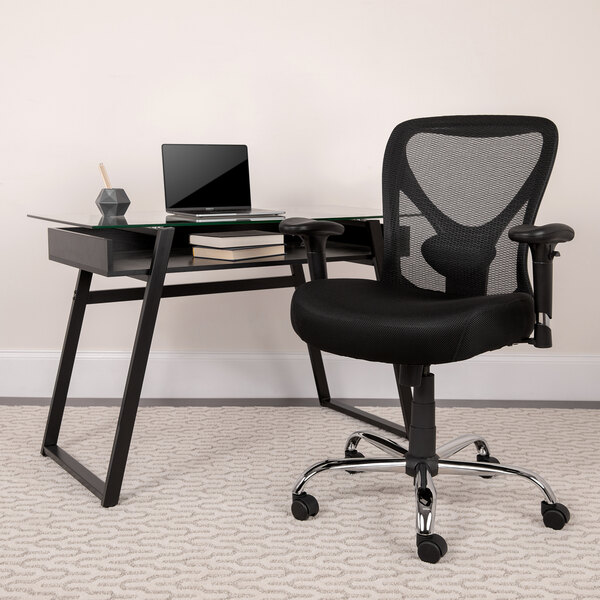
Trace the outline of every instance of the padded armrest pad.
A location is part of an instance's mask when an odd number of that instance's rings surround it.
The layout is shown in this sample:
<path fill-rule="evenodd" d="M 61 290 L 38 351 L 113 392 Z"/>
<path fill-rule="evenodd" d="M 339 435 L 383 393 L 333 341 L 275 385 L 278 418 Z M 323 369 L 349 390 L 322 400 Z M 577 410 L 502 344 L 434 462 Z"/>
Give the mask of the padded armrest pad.
<path fill-rule="evenodd" d="M 283 220 L 279 225 L 279 230 L 281 233 L 293 235 L 341 235 L 344 231 L 344 226 L 335 222 L 323 220 L 315 220 L 299 217 L 294 217 Z"/>
<path fill-rule="evenodd" d="M 533 225 L 521 225 L 513 227 L 509 230 L 508 235 L 511 240 L 531 244 L 553 244 L 571 241 L 574 237 L 574 231 L 570 226 L 559 223 L 554 223 L 539 226 Z"/>

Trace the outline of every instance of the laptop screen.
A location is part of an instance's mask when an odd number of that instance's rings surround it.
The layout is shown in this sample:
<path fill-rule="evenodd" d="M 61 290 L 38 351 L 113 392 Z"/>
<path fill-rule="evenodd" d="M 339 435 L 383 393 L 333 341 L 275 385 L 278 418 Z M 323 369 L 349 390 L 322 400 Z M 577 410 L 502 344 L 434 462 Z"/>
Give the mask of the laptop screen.
<path fill-rule="evenodd" d="M 162 144 L 162 153 L 166 208 L 167 212 L 198 212 L 228 209 L 249 209 L 251 205 L 247 145 L 168 144 Z"/>

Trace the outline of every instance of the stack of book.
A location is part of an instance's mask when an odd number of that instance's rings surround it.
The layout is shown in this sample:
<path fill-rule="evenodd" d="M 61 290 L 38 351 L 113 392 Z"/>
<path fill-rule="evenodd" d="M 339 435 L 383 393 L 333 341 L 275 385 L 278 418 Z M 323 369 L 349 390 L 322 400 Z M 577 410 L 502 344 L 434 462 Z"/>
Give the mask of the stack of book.
<path fill-rule="evenodd" d="M 285 253 L 283 234 L 254 230 L 246 231 L 228 231 L 200 234 L 193 234 L 189 237 L 194 257 L 231 261 L 243 260 L 281 255 Z"/>

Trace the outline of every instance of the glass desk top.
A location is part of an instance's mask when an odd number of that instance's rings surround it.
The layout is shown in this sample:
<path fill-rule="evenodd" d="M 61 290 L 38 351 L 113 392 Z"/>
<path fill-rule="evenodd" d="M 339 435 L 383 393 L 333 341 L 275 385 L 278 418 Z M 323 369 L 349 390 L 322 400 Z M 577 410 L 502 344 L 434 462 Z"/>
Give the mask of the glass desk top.
<path fill-rule="evenodd" d="M 269 216 L 248 218 L 239 215 L 223 217 L 204 217 L 197 219 L 184 220 L 180 217 L 168 214 L 162 211 L 150 212 L 141 212 L 130 210 L 122 217 L 103 217 L 99 212 L 64 214 L 40 213 L 26 215 L 29 217 L 67 225 L 94 229 L 113 228 L 172 227 L 199 226 L 204 225 L 258 223 L 278 222 L 291 217 L 303 217 L 320 220 L 329 219 L 341 220 L 348 219 L 377 219 L 382 218 L 381 208 L 374 209 L 369 207 L 352 207 L 329 205 L 322 206 L 296 206 L 285 209 L 285 214 L 280 216 Z"/>

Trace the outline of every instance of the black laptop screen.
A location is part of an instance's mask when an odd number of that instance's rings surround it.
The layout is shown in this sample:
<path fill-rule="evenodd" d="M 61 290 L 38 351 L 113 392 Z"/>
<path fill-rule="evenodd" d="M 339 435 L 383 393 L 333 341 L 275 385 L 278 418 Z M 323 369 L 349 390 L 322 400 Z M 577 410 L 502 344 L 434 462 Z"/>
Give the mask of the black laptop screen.
<path fill-rule="evenodd" d="M 163 144 L 162 151 L 166 206 L 167 212 L 200 212 L 215 209 L 249 209 L 251 205 L 247 146 L 243 145 L 168 144 Z"/>

